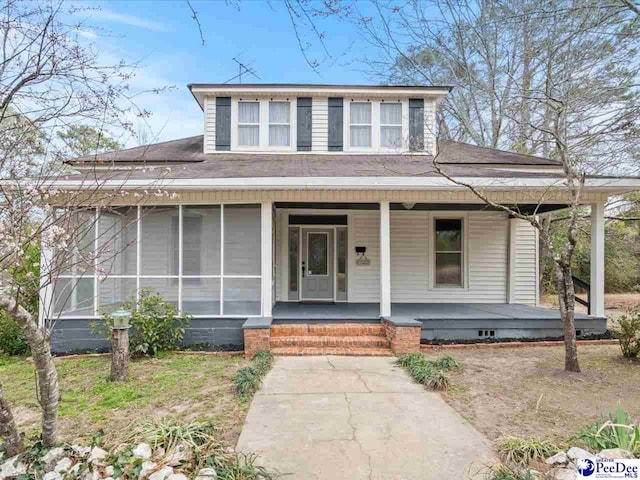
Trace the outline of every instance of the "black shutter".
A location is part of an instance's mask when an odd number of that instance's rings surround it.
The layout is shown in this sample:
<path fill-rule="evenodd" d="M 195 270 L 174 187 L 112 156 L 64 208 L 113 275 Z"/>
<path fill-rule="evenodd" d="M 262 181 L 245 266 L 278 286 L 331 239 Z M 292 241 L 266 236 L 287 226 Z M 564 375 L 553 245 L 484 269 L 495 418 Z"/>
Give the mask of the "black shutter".
<path fill-rule="evenodd" d="M 224 150 L 229 151 L 231 148 L 231 97 L 216 97 L 216 135 L 215 139 L 216 143 L 216 150 Z"/>
<path fill-rule="evenodd" d="M 312 98 L 308 97 L 299 97 L 297 100 L 297 151 L 311 151 L 312 147 Z"/>
<path fill-rule="evenodd" d="M 328 99 L 328 151 L 343 151 L 343 98 L 339 97 L 332 97 Z"/>
<path fill-rule="evenodd" d="M 424 150 L 424 99 L 409 99 L 409 141 L 410 151 L 420 151 Z"/>

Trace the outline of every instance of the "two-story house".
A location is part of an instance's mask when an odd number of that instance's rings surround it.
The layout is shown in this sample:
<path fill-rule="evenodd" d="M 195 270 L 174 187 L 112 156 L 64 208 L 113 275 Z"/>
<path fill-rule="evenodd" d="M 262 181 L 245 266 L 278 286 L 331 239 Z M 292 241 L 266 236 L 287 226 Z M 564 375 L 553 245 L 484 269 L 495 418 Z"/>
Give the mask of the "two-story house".
<path fill-rule="evenodd" d="M 93 248 L 99 249 L 105 232 L 117 231 L 108 268 L 68 272 L 57 279 L 41 309 L 42 317 L 58 317 L 53 342 L 55 351 L 105 347 L 105 341 L 92 333 L 89 324 L 99 318 L 100 309 L 114 309 L 142 288 L 152 288 L 193 318 L 184 341 L 215 345 L 244 343 L 247 353 L 270 346 L 276 353 L 327 353 L 382 354 L 416 348 L 421 339 L 470 339 L 562 336 L 559 312 L 539 307 L 538 233 L 529 223 L 487 206 L 468 189 L 450 182 L 434 169 L 434 157 L 447 174 L 479 188 L 494 201 L 543 215 L 567 207 L 569 196 L 560 164 L 554 160 L 436 139 L 435 113 L 450 87 L 265 84 L 193 84 L 188 86 L 203 114 L 203 135 L 70 160 L 78 173 L 56 181 L 67 192 L 81 189 L 122 190 L 107 204 L 96 199 Z M 578 334 L 604 333 L 604 204 L 609 196 L 640 188 L 639 179 L 589 176 L 580 199 L 592 211 L 591 316 L 577 315 Z M 140 191 L 163 189 L 171 195 L 147 195 L 140 200 Z"/>

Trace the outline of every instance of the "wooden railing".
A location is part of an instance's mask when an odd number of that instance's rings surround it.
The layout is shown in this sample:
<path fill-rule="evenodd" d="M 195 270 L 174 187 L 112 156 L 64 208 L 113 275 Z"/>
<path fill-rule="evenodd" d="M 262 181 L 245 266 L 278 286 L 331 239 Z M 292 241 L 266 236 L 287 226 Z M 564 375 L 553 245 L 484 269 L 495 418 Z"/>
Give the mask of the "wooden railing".
<path fill-rule="evenodd" d="M 571 276 L 574 284 L 574 288 L 576 292 L 575 301 L 582 305 L 587 307 L 587 312 L 589 316 L 591 313 L 590 287 L 590 284 L 575 276 Z M 585 291 L 587 296 L 587 301 L 577 296 L 578 290 Z"/>

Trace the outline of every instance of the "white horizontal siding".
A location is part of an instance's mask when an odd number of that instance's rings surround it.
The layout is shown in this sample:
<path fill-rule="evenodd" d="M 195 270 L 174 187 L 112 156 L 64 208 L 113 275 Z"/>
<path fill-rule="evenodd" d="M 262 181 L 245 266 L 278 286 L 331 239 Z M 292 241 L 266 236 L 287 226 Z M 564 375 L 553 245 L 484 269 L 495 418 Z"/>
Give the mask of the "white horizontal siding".
<path fill-rule="evenodd" d="M 380 302 L 380 216 L 379 211 L 354 211 L 349 214 L 350 243 L 349 249 L 348 284 L 348 301 L 353 302 Z M 366 255 L 370 261 L 370 265 L 356 265 L 355 246 L 366 246 Z"/>
<path fill-rule="evenodd" d="M 216 108 L 215 109 L 216 102 L 215 97 L 204 97 L 204 154 L 215 152 L 215 134 L 216 126 L 215 122 Z"/>
<path fill-rule="evenodd" d="M 467 279 L 464 288 L 433 288 L 432 222 L 434 215 L 427 212 L 392 211 L 391 216 L 391 254 L 392 302 L 434 302 L 438 303 L 471 302 L 505 303 L 507 295 L 507 257 L 508 223 L 506 216 L 498 213 L 478 212 L 467 213 L 465 226 L 467 247 L 465 262 Z"/>
<path fill-rule="evenodd" d="M 511 277 L 513 284 L 512 292 L 513 294 L 512 303 L 521 303 L 534 306 L 536 305 L 537 279 L 537 237 L 535 228 L 529 223 L 523 220 L 512 220 L 515 224 L 514 261 L 512 262 L 513 270 Z"/>
<path fill-rule="evenodd" d="M 328 98 L 312 97 L 312 151 L 328 151 Z"/>
<path fill-rule="evenodd" d="M 434 101 L 426 98 L 424 100 L 424 119 L 425 123 L 424 130 L 424 147 L 425 151 L 435 154 L 436 152 L 436 137 L 435 133 L 436 125 L 436 106 Z"/>

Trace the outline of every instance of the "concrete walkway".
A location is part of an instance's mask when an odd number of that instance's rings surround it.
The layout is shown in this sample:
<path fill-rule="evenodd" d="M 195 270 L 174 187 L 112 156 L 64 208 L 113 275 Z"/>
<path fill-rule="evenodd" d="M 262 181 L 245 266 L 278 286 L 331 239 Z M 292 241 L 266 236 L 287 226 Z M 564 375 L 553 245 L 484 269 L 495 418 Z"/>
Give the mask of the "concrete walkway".
<path fill-rule="evenodd" d="M 394 358 L 318 356 L 314 357 L 278 357 L 273 369 L 265 378 L 262 387 L 254 398 L 237 446 L 239 451 L 259 453 L 263 465 L 287 475 L 285 479 L 378 480 L 455 480 L 482 477 L 480 470 L 494 460 L 489 442 L 437 395 L 412 382 L 403 369 L 393 364 Z"/>

